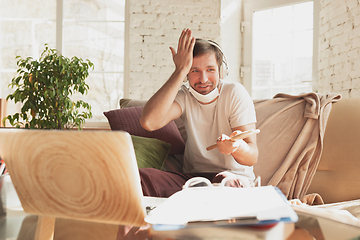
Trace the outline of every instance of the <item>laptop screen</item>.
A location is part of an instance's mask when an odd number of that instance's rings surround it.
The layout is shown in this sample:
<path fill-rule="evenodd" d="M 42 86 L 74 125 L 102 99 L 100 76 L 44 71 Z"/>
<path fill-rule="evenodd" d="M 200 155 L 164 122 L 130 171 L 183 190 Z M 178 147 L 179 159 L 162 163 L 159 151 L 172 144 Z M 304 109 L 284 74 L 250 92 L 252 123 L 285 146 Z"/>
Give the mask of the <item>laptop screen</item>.
<path fill-rule="evenodd" d="M 27 212 L 32 214 L 91 221 L 98 221 L 115 224 L 125 224 L 137 226 L 144 225 L 145 209 L 139 174 L 134 150 L 131 138 L 128 133 L 120 131 L 92 131 L 50 130 L 0 129 L 0 155 L 5 162 L 23 208 Z"/>

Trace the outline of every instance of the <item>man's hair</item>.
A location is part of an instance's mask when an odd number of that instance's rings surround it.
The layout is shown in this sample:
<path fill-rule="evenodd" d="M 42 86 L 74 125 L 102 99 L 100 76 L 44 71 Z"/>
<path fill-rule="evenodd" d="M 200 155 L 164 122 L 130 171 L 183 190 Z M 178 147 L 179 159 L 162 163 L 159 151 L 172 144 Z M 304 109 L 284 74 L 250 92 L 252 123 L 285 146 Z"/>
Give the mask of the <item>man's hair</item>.
<path fill-rule="evenodd" d="M 195 42 L 195 45 L 193 51 L 193 57 L 198 56 L 209 53 L 215 53 L 216 60 L 219 67 L 219 72 L 222 65 L 223 61 L 223 54 L 221 50 L 217 47 L 214 45 L 218 45 L 218 44 L 214 42 L 212 44 L 210 41 L 202 39 L 197 38 Z"/>

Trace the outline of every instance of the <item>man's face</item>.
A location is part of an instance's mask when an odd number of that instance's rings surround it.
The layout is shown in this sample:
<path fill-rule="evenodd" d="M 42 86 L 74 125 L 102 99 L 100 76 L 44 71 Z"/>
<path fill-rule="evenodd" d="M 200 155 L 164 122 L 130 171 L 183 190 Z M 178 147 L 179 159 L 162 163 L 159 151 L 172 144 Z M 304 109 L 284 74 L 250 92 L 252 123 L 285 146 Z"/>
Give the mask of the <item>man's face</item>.
<path fill-rule="evenodd" d="M 215 53 L 205 53 L 207 54 L 200 55 L 193 58 L 193 63 L 188 76 L 189 83 L 192 88 L 198 92 L 205 95 L 209 93 L 217 87 L 219 82 L 219 67 L 216 60 Z"/>

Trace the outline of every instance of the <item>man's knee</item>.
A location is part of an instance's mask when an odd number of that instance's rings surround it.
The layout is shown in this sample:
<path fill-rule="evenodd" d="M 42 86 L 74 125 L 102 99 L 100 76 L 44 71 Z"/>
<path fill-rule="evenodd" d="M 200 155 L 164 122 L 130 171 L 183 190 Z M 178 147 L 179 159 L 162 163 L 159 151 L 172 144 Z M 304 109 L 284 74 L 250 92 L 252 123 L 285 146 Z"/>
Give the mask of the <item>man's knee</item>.
<path fill-rule="evenodd" d="M 149 168 L 142 168 L 144 169 L 139 169 L 140 177 L 144 196 L 163 197 L 168 197 L 176 192 L 181 190 L 183 186 L 187 179 L 187 177 L 183 174 L 161 171 L 161 170 Z"/>

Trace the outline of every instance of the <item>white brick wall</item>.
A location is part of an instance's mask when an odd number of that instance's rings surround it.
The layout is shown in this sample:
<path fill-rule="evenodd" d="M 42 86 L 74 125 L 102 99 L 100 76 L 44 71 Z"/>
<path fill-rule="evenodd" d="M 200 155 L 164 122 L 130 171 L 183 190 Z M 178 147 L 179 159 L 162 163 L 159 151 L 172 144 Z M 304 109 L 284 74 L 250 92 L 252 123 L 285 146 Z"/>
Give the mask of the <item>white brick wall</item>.
<path fill-rule="evenodd" d="M 318 89 L 320 93 L 335 92 L 340 93 L 345 97 L 360 97 L 360 7 L 359 0 L 320 0 L 321 4 L 319 38 L 319 74 Z"/>
<path fill-rule="evenodd" d="M 184 28 L 189 28 L 193 30 L 195 37 L 210 39 L 220 41 L 220 6 L 221 0 L 138 0 L 134 1 L 129 1 L 130 5 L 130 45 L 129 43 L 130 60 L 129 98 L 148 99 L 162 86 L 172 73 L 174 69 L 171 52 L 169 49 L 170 45 L 176 49 L 179 35 Z"/>
<path fill-rule="evenodd" d="M 155 93 L 168 78 L 174 69 L 171 53 L 169 49 L 170 45 L 175 48 L 181 29 L 188 28 L 193 30 L 195 37 L 210 39 L 217 41 L 222 46 L 230 66 L 230 77 L 226 80 L 239 81 L 239 69 L 241 62 L 241 39 L 240 28 L 242 0 L 136 0 L 130 1 L 130 65 L 129 98 L 148 99 Z M 321 6 L 319 36 L 319 72 L 318 89 L 319 93 L 336 92 L 340 93 L 345 97 L 360 97 L 360 0 L 320 0 Z"/>

